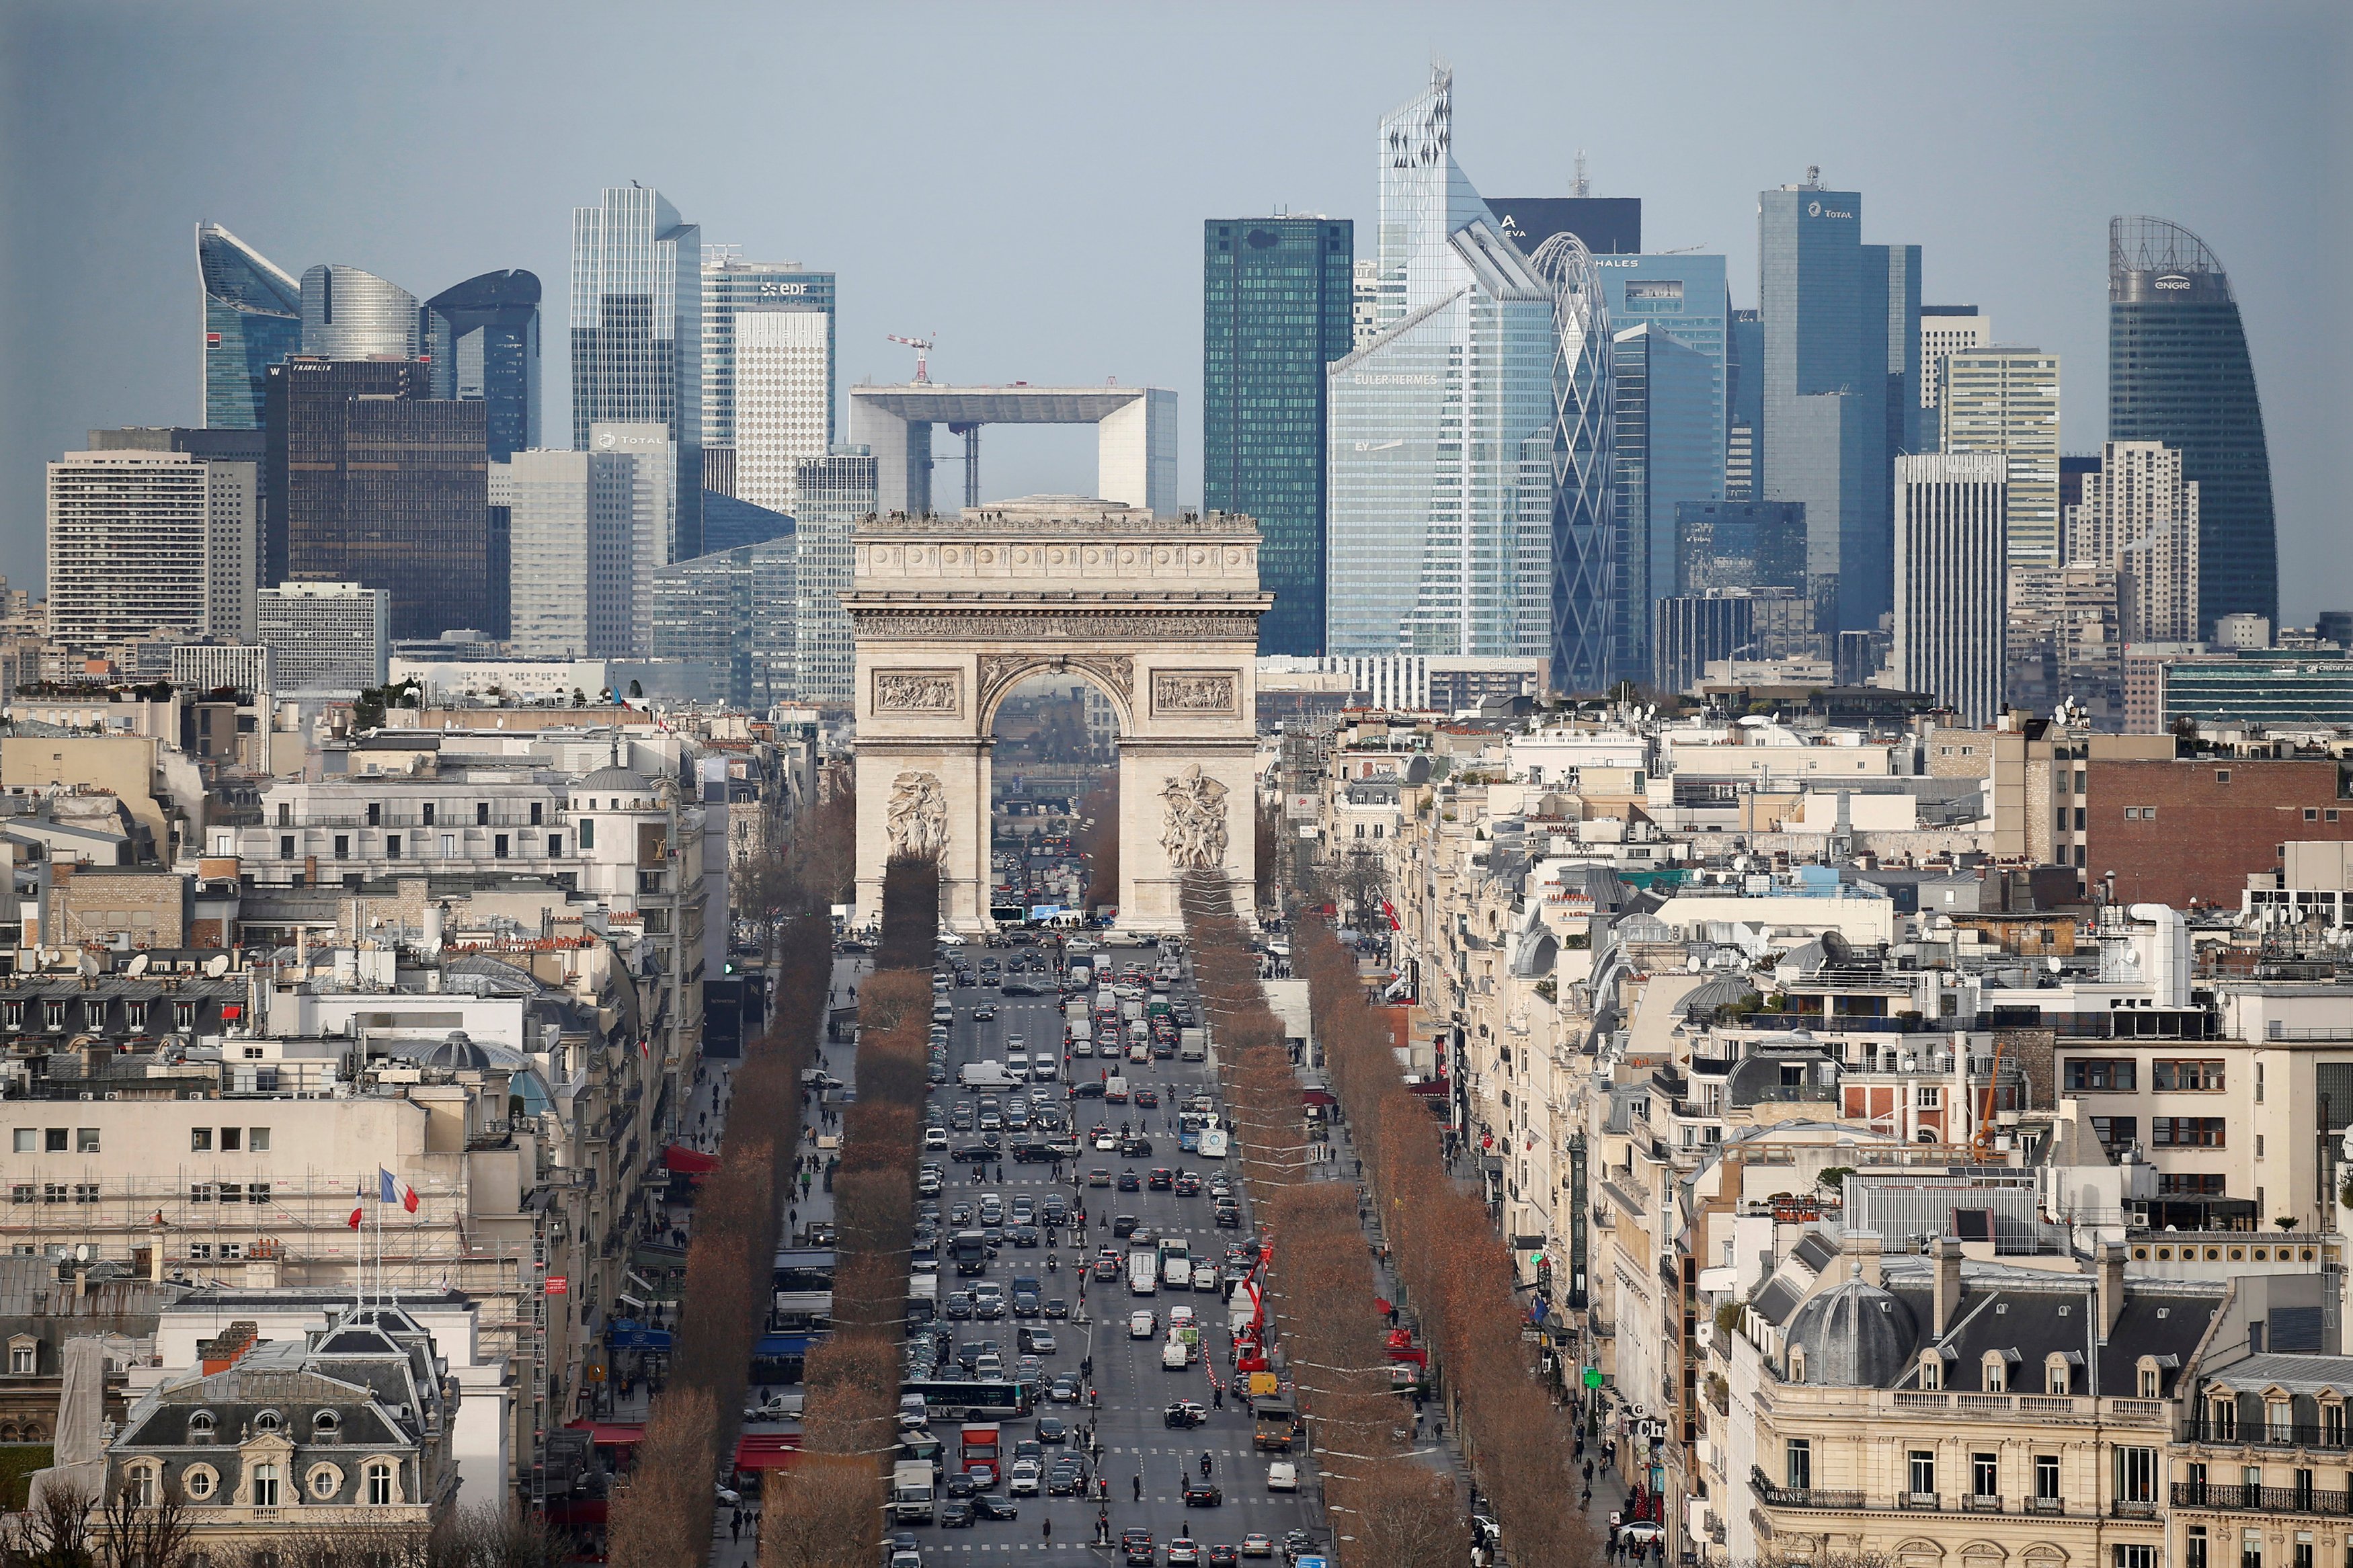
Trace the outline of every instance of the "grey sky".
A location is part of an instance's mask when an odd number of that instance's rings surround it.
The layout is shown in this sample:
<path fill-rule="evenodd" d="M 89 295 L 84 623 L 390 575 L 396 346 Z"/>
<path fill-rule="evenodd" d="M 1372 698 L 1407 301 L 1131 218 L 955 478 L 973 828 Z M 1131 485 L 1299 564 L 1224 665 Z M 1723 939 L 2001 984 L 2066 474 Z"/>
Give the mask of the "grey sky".
<path fill-rule="evenodd" d="M 2283 614 L 2353 605 L 2353 559 L 2345 548 L 2353 238 L 2353 27 L 2342 5 L 1578 5 L 898 6 L 145 4 L 0 3 L 1 210 L 0 570 L 21 585 L 42 572 L 41 464 L 98 426 L 198 422 L 200 323 L 192 226 L 220 221 L 291 272 L 327 259 L 382 273 L 421 297 L 491 267 L 529 267 L 546 282 L 548 434 L 568 430 L 565 339 L 569 211 L 631 177 L 659 187 L 713 240 L 839 272 L 842 381 L 905 379 L 912 357 L 882 335 L 939 331 L 935 380 L 1155 384 L 1180 390 L 1186 499 L 1199 496 L 1200 221 L 1289 208 L 1356 218 L 1360 255 L 1373 248 L 1376 118 L 1418 88 L 1434 54 L 1455 67 L 1457 159 L 1486 193 L 1567 194 L 1575 152 L 1588 151 L 1595 194 L 1641 195 L 1648 247 L 1701 247 L 1727 254 L 1736 305 L 1755 304 L 1755 193 L 1821 164 L 1825 183 L 1862 192 L 1865 238 L 1923 245 L 1928 301 L 1980 303 L 2004 342 L 2034 342 L 2063 356 L 2065 448 L 2093 450 L 2105 433 L 2105 237 L 2112 212 L 2151 212 L 2198 231 L 2231 269 L 2262 385 L 2280 519 Z M 1092 484 L 1090 432 L 990 432 L 983 456 L 989 498 Z"/>

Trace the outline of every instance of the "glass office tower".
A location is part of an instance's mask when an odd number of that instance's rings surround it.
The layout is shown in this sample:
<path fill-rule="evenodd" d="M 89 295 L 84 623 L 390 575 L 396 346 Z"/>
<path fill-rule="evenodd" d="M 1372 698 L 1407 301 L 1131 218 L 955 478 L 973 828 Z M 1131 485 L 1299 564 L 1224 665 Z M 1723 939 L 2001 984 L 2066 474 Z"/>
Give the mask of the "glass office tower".
<path fill-rule="evenodd" d="M 591 425 L 659 423 L 670 429 L 679 478 L 667 558 L 681 561 L 700 553 L 702 382 L 700 228 L 683 221 L 659 192 L 634 184 L 605 189 L 600 205 L 574 210 L 570 312 L 573 446 L 586 450 Z"/>
<path fill-rule="evenodd" d="M 2197 236 L 2162 218 L 2121 216 L 2110 221 L 2108 437 L 2112 441 L 2159 442 L 2180 450 L 2183 478 L 2200 487 L 2200 621 L 2209 634 L 2218 616 L 2244 611 L 2277 621 L 2277 570 L 2273 494 L 2260 400 L 2238 308 L 2220 260 Z"/>
<path fill-rule="evenodd" d="M 1806 183 L 1759 193 L 1762 468 L 1761 499 L 1803 502 L 1808 508 L 1810 577 L 1819 584 L 1835 576 L 1840 627 L 1868 630 L 1891 605 L 1893 457 L 1919 446 L 1918 366 L 1919 247 L 1863 245 L 1860 240 L 1860 195 L 1823 188 L 1811 171 Z"/>
<path fill-rule="evenodd" d="M 1612 502 L 1613 679 L 1644 679 L 1651 670 L 1651 604 L 1676 594 L 1678 506 L 1722 500 L 1723 430 L 1716 369 L 1701 352 L 1676 341 L 1655 321 L 1614 332 L 1612 342 Z"/>
<path fill-rule="evenodd" d="M 540 318 L 542 283 L 533 272 L 516 269 L 483 273 L 429 299 L 424 309 L 423 333 L 435 399 L 483 402 L 491 458 L 502 462 L 518 451 L 541 447 Z"/>
<path fill-rule="evenodd" d="M 196 228 L 196 249 L 204 300 L 203 420 L 207 428 L 261 429 L 263 423 L 267 370 L 300 349 L 301 331 L 301 289 L 295 279 L 219 225 L 200 222 Z"/>
<path fill-rule="evenodd" d="M 1552 645 L 1553 291 L 1506 238 L 1451 155 L 1451 73 L 1440 68 L 1425 91 L 1382 119 L 1379 133 L 1378 336 L 1327 370 L 1326 646 L 1333 656 L 1415 654 L 1548 658 Z"/>
<path fill-rule="evenodd" d="M 712 247 L 702 268 L 702 432 L 706 488 L 750 497 L 737 487 L 744 435 L 739 420 L 737 319 L 750 313 L 803 312 L 823 317 L 821 331 L 794 355 L 790 386 L 765 389 L 754 399 L 765 405 L 761 423 L 811 431 L 816 441 L 812 449 L 780 451 L 761 461 L 777 468 L 788 487 L 801 459 L 826 455 L 838 438 L 837 275 L 808 269 L 797 261 L 749 262 L 723 252 L 733 247 Z"/>
<path fill-rule="evenodd" d="M 333 361 L 390 357 L 415 359 L 419 355 L 417 301 L 408 291 L 376 276 L 351 267 L 325 263 L 308 269 L 301 279 L 302 354 Z"/>
<path fill-rule="evenodd" d="M 1667 338 L 1701 354 L 1710 366 L 1712 416 L 1720 432 L 1728 431 L 1730 311 L 1725 258 L 1700 254 L 1645 255 L 1597 255 L 1594 261 L 1610 325 L 1619 331 L 1649 322 Z"/>
<path fill-rule="evenodd" d="M 1326 366 L 1352 352 L 1354 222 L 1305 216 L 1204 222 L 1204 506 L 1255 517 L 1261 527 L 1260 581 L 1277 599 L 1259 624 L 1261 654 L 1319 657 L 1324 650 Z"/>

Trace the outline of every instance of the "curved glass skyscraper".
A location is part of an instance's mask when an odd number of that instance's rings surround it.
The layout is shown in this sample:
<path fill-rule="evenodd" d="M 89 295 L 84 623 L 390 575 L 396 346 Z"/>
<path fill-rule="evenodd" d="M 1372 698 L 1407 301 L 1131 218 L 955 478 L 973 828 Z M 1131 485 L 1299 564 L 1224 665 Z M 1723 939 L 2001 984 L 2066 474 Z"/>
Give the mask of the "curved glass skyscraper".
<path fill-rule="evenodd" d="M 204 300 L 204 423 L 206 427 L 256 429 L 262 427 L 267 369 L 299 350 L 301 331 L 301 292 L 294 279 L 221 226 L 200 222 L 196 228 L 196 247 Z"/>
<path fill-rule="evenodd" d="M 349 266 L 322 264 L 306 270 L 301 284 L 301 353 L 307 356 L 344 362 L 387 356 L 409 359 L 417 358 L 417 302 L 412 294 L 383 279 Z"/>
<path fill-rule="evenodd" d="M 2109 440 L 2160 442 L 2181 452 L 2182 478 L 2200 486 L 2200 623 L 2207 633 L 2221 616 L 2244 611 L 2277 622 L 2277 563 L 2271 477 L 2258 393 L 2237 307 L 2219 258 L 2196 235 L 2164 219 L 2117 216 L 2110 225 Z"/>
<path fill-rule="evenodd" d="M 434 399 L 484 402 L 489 454 L 492 461 L 504 461 L 515 452 L 541 446 L 540 325 L 541 281 L 532 271 L 516 269 L 487 272 L 447 289 L 426 302 L 422 322 Z"/>

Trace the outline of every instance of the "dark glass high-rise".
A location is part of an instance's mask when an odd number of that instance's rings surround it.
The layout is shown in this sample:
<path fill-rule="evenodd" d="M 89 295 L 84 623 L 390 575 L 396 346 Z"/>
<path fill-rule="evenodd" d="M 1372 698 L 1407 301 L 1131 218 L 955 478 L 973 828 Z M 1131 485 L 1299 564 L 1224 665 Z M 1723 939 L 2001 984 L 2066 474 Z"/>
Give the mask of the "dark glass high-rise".
<path fill-rule="evenodd" d="M 299 350 L 302 328 L 300 287 L 294 279 L 221 226 L 200 222 L 196 228 L 196 248 L 203 298 L 204 334 L 204 425 L 215 428 L 259 429 L 263 425 L 264 388 L 268 369 Z"/>
<path fill-rule="evenodd" d="M 434 399 L 483 403 L 489 453 L 493 461 L 505 461 L 516 451 L 541 446 L 540 319 L 542 283 L 533 272 L 516 269 L 487 272 L 453 286 L 430 299 L 421 309 L 423 337 Z"/>
<path fill-rule="evenodd" d="M 2239 310 L 2220 259 L 2196 235 L 2165 219 L 2120 216 L 2110 220 L 2108 437 L 2111 441 L 2157 441 L 2181 451 L 2183 478 L 2200 484 L 2200 621 L 2206 633 L 2220 616 L 2244 611 L 2277 622 L 2278 585 L 2274 501 L 2261 405 Z"/>
<path fill-rule="evenodd" d="M 1324 653 L 1326 365 L 1353 349 L 1354 222 L 1303 216 L 1204 222 L 1204 506 L 1250 515 L 1261 523 L 1261 584 L 1277 597 L 1259 626 L 1261 653 L 1313 657 Z"/>

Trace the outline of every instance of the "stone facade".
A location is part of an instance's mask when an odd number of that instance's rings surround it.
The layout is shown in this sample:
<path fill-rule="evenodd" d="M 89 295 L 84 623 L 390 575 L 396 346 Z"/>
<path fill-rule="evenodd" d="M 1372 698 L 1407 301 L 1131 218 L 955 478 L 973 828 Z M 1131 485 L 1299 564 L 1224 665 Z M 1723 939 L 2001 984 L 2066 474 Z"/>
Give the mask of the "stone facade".
<path fill-rule="evenodd" d="M 1258 618 L 1271 600 L 1258 585 L 1259 531 L 1251 519 L 1217 514 L 1172 518 L 1103 501 L 1050 498 L 939 516 L 871 518 L 860 528 L 855 548 L 855 589 L 848 600 L 858 647 L 856 698 L 860 763 L 858 919 L 877 919 L 883 863 L 896 850 L 939 856 L 943 865 L 943 920 L 960 931 L 987 925 L 992 728 L 998 707 L 1019 681 L 1040 673 L 1082 675 L 1104 696 L 1120 728 L 1121 925 L 1173 931 L 1181 926 L 1177 888 L 1187 868 L 1222 867 L 1244 909 L 1254 866 L 1255 657 Z"/>

